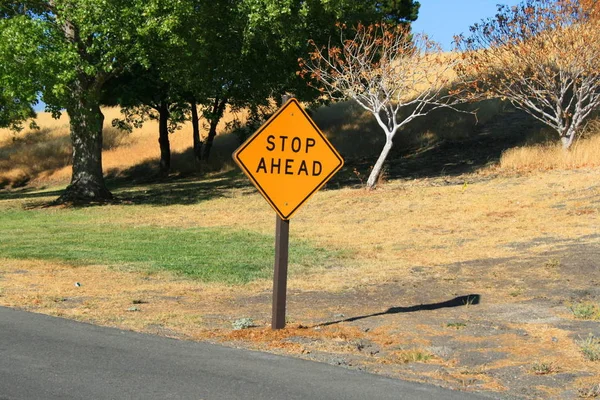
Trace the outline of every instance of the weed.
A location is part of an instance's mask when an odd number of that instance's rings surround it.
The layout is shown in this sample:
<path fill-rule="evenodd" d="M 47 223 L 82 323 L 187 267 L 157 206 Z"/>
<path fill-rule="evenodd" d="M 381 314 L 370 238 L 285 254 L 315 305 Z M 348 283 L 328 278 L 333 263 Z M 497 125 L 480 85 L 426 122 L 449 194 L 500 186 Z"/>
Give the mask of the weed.
<path fill-rule="evenodd" d="M 477 296 L 467 296 L 467 298 L 462 300 L 464 306 L 470 306 L 474 304 L 477 304 Z"/>
<path fill-rule="evenodd" d="M 600 383 L 598 384 L 594 384 L 590 386 L 582 387 L 578 389 L 578 397 L 581 398 L 596 398 L 600 397 Z"/>
<path fill-rule="evenodd" d="M 550 259 L 544 263 L 544 267 L 546 268 L 555 269 L 561 266 L 561 261 L 558 259 Z"/>
<path fill-rule="evenodd" d="M 467 326 L 465 323 L 459 322 L 455 322 L 453 323 L 447 323 L 446 327 L 447 326 L 448 327 L 458 329 L 456 330 L 463 328 Z"/>
<path fill-rule="evenodd" d="M 517 297 L 523 294 L 523 289 L 519 288 L 518 288 L 509 292 L 509 295 L 512 297 Z"/>
<path fill-rule="evenodd" d="M 236 320 L 232 322 L 232 327 L 235 331 L 236 330 L 248 329 L 256 326 L 253 319 L 251 318 L 242 318 Z"/>
<path fill-rule="evenodd" d="M 377 178 L 376 186 L 378 187 L 382 187 L 383 186 L 387 183 L 388 179 L 388 171 L 386 167 L 383 167 L 380 172 L 378 177 Z"/>
<path fill-rule="evenodd" d="M 535 362 L 531 367 L 530 371 L 533 373 L 537 375 L 545 375 L 554 373 L 559 372 L 560 368 L 553 363 L 551 361 L 550 363 L 544 362 L 538 363 L 540 362 Z"/>
<path fill-rule="evenodd" d="M 574 304 L 569 307 L 575 318 L 587 320 L 596 320 L 600 319 L 600 306 L 592 302 L 587 301 Z"/>
<path fill-rule="evenodd" d="M 396 358 L 399 363 L 405 363 L 403 364 L 414 362 L 426 362 L 433 358 L 431 354 L 418 349 L 410 349 L 406 350 L 401 350 L 395 354 Z"/>
<path fill-rule="evenodd" d="M 353 168 L 353 172 L 354 174 L 360 182 L 361 184 L 361 186 L 365 184 L 365 181 L 363 175 L 356 169 L 358 168 Z"/>
<path fill-rule="evenodd" d="M 585 357 L 590 361 L 600 361 L 600 338 L 595 337 L 592 333 L 587 338 L 575 342 L 579 345 L 581 351 Z"/>

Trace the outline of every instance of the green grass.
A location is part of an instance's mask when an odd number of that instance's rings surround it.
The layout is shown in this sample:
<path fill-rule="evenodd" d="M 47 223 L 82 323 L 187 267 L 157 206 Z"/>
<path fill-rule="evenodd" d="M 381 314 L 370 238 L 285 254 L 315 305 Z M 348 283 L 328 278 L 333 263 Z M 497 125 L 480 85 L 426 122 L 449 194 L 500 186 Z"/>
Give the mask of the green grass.
<path fill-rule="evenodd" d="M 600 338 L 594 336 L 594 335 L 590 334 L 586 339 L 582 339 L 575 342 L 579 345 L 581 351 L 585 358 L 591 361 L 600 361 Z"/>
<path fill-rule="evenodd" d="M 396 354 L 399 363 L 403 363 L 403 364 L 415 362 L 426 362 L 432 359 L 432 355 L 428 353 L 418 349 L 412 349 L 408 350 L 403 350 Z"/>
<path fill-rule="evenodd" d="M 574 316 L 579 319 L 590 320 L 600 320 L 600 306 L 596 303 L 591 302 L 587 301 L 584 301 L 579 303 L 573 304 L 569 307 Z"/>
<path fill-rule="evenodd" d="M 3 210 L 0 214 L 0 257 L 20 259 L 36 259 L 61 261 L 74 265 L 88 265 L 92 264 L 140 268 L 152 271 L 165 270 L 203 281 L 231 283 L 246 283 L 259 278 L 268 278 L 272 272 L 274 245 L 273 237 L 246 231 L 237 231 L 219 228 L 185 228 L 137 226 L 125 226 L 102 222 L 99 218 L 88 210 L 28 211 Z M 331 258 L 335 258 L 338 253 L 316 247 L 304 242 L 290 241 L 290 267 L 291 273 L 326 264 Z"/>
<path fill-rule="evenodd" d="M 531 366 L 530 370 L 533 374 L 538 375 L 546 375 L 558 372 L 561 370 L 554 363 L 550 362 L 536 362 Z"/>

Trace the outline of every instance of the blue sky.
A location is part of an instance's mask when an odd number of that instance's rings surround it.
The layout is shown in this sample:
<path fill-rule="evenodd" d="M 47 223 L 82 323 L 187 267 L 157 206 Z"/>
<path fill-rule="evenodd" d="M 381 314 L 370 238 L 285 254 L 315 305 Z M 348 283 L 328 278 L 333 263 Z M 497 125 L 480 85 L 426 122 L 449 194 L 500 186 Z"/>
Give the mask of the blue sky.
<path fill-rule="evenodd" d="M 430 38 L 440 43 L 446 51 L 452 49 L 453 35 L 463 33 L 468 36 L 470 26 L 477 22 L 488 17 L 493 17 L 497 9 L 496 4 L 516 5 L 521 2 L 517 0 L 419 0 L 421 5 L 418 18 L 412 25 L 413 32 L 424 32 L 428 34 Z"/>

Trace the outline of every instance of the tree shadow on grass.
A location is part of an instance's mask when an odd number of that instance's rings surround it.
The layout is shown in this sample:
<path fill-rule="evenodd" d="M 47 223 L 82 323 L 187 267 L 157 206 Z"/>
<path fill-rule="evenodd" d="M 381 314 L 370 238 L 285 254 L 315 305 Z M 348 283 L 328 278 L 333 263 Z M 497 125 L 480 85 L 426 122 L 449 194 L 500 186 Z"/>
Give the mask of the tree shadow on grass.
<path fill-rule="evenodd" d="M 171 152 L 171 173 L 165 175 L 159 171 L 159 159 L 150 159 L 124 170 L 110 170 L 105 173 L 108 188 L 112 191 L 118 202 L 125 204 L 162 206 L 173 205 L 189 205 L 212 199 L 232 196 L 232 192 L 241 193 L 252 193 L 256 191 L 250 182 L 237 167 L 233 166 L 232 154 L 239 144 L 236 138 L 229 134 L 218 136 L 215 140 L 215 148 L 209 160 L 198 164 L 194 156 L 192 147 L 180 152 Z"/>
<path fill-rule="evenodd" d="M 181 178 L 170 179 L 166 178 L 146 184 L 132 183 L 124 180 L 117 182 L 108 180 L 108 185 L 115 198 L 110 201 L 70 204 L 69 206 L 76 208 L 92 207 L 112 204 L 128 206 L 143 205 L 159 206 L 180 205 L 190 205 L 217 198 L 231 197 L 233 189 L 239 194 L 254 193 L 256 190 L 245 177 L 236 171 L 231 171 L 212 175 L 210 178 L 201 179 Z M 40 192 L 36 189 L 25 189 L 17 191 L 0 191 L 0 200 L 34 200 L 26 205 L 27 209 L 45 208 L 57 205 L 54 200 L 62 194 L 61 190 L 56 191 Z M 53 199 L 48 201 L 48 196 Z"/>
<path fill-rule="evenodd" d="M 114 199 L 110 201 L 71 204 L 72 207 L 83 207 L 98 206 L 110 204 L 167 206 L 172 205 L 189 205 L 217 198 L 231 197 L 234 190 L 238 194 L 252 193 L 257 192 L 248 179 L 238 170 L 233 170 L 205 174 L 181 174 L 176 172 L 170 175 L 161 175 L 154 170 L 156 162 L 152 160 L 134 167 L 118 176 L 107 174 L 106 183 L 109 189 L 114 194 Z M 0 190 L 0 200 L 30 200 L 34 202 L 28 203 L 27 208 L 45 208 L 57 205 L 54 200 L 64 192 L 61 190 L 45 191 L 41 188 L 30 187 L 13 190 Z M 47 200 L 48 196 L 52 200 Z"/>
<path fill-rule="evenodd" d="M 40 191 L 45 189 L 43 188 L 25 188 L 11 191 L 6 191 L 0 190 L 0 201 L 5 200 L 19 200 L 36 199 L 48 197 L 57 197 L 61 195 L 63 191 L 62 190 L 46 191 Z"/>
<path fill-rule="evenodd" d="M 203 177 L 166 177 L 158 178 L 146 184 L 122 178 L 115 180 L 109 181 L 109 187 L 114 193 L 119 203 L 127 205 L 150 205 L 157 206 L 180 205 L 189 205 L 217 198 L 232 197 L 232 191 L 247 193 L 256 192 L 248 179 L 236 170 L 229 171 L 211 174 Z"/>
<path fill-rule="evenodd" d="M 475 305 L 479 304 L 481 297 L 479 294 L 469 294 L 471 295 L 460 296 L 444 302 L 428 304 L 424 304 L 406 307 L 392 307 L 383 312 L 360 316 L 353 317 L 324 323 L 315 326 L 328 326 L 345 322 L 350 322 L 379 316 L 396 314 L 440 309 L 447 308 Z"/>
<path fill-rule="evenodd" d="M 473 172 L 499 160 L 503 151 L 526 141 L 539 130 L 540 124 L 526 114 L 498 101 L 488 101 L 464 107 L 478 108 L 478 122 L 472 114 L 460 113 L 450 110 L 437 110 L 430 115 L 409 124 L 406 132 L 400 132 L 396 138 L 395 149 L 386 163 L 386 177 L 390 179 L 408 179 L 432 177 L 451 177 Z M 172 154 L 173 173 L 166 177 L 159 174 L 157 160 L 149 160 L 123 171 L 108 171 L 107 178 L 111 190 L 127 204 L 173 205 L 177 204 L 188 205 L 211 199 L 230 196 L 232 190 L 245 190 L 249 193 L 256 192 L 251 183 L 232 162 L 231 155 L 239 144 L 235 135 L 228 133 L 217 137 L 209 165 L 204 167 L 209 174 L 198 173 L 191 149 Z M 383 136 L 373 117 L 350 103 L 337 103 L 314 113 L 315 120 L 345 159 L 345 167 L 326 184 L 325 189 L 362 186 L 371 166 L 375 163 Z"/>

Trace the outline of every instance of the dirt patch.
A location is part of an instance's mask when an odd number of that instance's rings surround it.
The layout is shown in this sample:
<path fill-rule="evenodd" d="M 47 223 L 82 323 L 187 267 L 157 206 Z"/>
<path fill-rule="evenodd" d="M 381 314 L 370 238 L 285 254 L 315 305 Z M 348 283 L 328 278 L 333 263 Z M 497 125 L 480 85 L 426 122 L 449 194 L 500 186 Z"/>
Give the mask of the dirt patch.
<path fill-rule="evenodd" d="M 284 331 L 272 335 L 267 327 L 248 330 L 234 335 L 222 334 L 216 336 L 227 343 L 267 350 L 289 352 L 310 359 L 407 379 L 427 382 L 462 390 L 499 391 L 509 398 L 573 398 L 586 379 L 600 379 L 600 363 L 585 360 L 576 341 L 589 335 L 600 336 L 600 324 L 595 321 L 576 320 L 567 305 L 582 298 L 600 302 L 600 294 L 592 281 L 599 276 L 596 254 L 600 251 L 600 243 L 565 247 L 560 253 L 561 262 L 552 261 L 559 253 L 554 251 L 526 260 L 497 260 L 489 262 L 481 269 L 481 263 L 464 263 L 448 265 L 447 269 L 463 276 L 460 281 L 434 280 L 422 274 L 410 282 L 376 285 L 339 293 L 290 292 L 289 311 L 292 321 L 300 320 Z M 261 315 L 259 310 L 268 309 L 268 299 L 250 295 L 245 302 L 247 315 Z M 497 277 L 500 270 L 505 277 L 501 282 Z M 477 276 L 477 280 L 469 281 L 468 276 Z M 455 293 L 465 293 L 453 298 Z"/>

